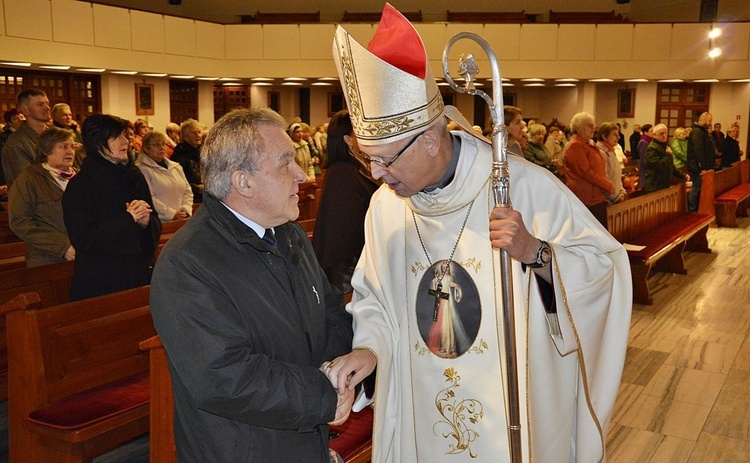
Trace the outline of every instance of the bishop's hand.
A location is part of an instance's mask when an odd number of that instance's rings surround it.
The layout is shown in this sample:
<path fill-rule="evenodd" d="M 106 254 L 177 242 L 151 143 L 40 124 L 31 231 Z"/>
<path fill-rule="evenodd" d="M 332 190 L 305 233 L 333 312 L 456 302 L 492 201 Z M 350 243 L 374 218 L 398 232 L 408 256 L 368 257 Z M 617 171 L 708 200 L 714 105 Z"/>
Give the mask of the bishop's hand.
<path fill-rule="evenodd" d="M 367 349 L 355 349 L 350 353 L 337 358 L 329 363 L 323 365 L 322 369 L 337 390 L 339 394 L 343 395 L 349 391 L 353 392 L 356 386 L 373 372 L 377 363 L 377 359 L 373 353 Z"/>
<path fill-rule="evenodd" d="M 541 245 L 541 241 L 537 238 L 529 233 L 523 222 L 521 214 L 517 211 L 510 208 L 500 207 L 495 207 L 490 214 L 490 239 L 493 247 L 504 250 L 513 258 L 523 263 L 530 263 L 536 261 L 537 251 Z"/>

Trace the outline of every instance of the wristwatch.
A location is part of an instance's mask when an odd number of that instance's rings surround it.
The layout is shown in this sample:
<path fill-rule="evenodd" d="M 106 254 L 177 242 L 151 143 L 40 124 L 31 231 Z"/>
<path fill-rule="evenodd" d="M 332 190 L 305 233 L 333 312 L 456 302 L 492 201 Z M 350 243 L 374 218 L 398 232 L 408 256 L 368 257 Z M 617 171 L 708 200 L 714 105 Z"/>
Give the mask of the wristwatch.
<path fill-rule="evenodd" d="M 550 263 L 552 258 L 552 252 L 550 247 L 548 243 L 544 241 L 540 240 L 541 244 L 537 252 L 536 261 L 531 263 L 527 264 L 528 267 L 533 268 L 540 268 L 544 267 Z"/>

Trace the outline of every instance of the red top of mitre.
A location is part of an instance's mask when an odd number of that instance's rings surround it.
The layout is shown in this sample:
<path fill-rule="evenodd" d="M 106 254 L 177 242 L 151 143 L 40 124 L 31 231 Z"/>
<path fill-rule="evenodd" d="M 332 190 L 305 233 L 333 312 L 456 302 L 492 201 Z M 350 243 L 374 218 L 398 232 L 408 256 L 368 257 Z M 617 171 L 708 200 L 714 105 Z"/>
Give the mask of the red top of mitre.
<path fill-rule="evenodd" d="M 421 79 L 425 79 L 427 62 L 423 42 L 411 23 L 397 10 L 386 2 L 376 33 L 368 45 L 367 49 L 376 56 L 392 65 Z"/>

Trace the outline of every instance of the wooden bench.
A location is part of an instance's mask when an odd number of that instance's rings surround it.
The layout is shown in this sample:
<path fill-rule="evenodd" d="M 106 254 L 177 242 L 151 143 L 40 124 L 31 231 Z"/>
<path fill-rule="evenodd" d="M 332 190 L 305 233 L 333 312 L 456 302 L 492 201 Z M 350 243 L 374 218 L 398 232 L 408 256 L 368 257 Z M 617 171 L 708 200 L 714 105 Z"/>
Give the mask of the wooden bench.
<path fill-rule="evenodd" d="M 9 432 L 10 462 L 87 462 L 149 431 L 149 356 L 139 350 L 139 342 L 155 335 L 148 303 L 149 287 L 142 287 L 131 290 L 100 297 L 44 308 L 33 294 L 23 295 L 28 303 L 7 314 L 9 366 Z"/>
<path fill-rule="evenodd" d="M 564 12 L 549 10 L 549 23 L 568 24 L 589 24 L 612 23 L 627 23 L 630 21 L 620 14 L 615 14 L 614 10 L 607 12 Z"/>
<path fill-rule="evenodd" d="M 308 238 L 312 241 L 315 225 L 316 219 L 312 219 L 298 220 L 298 222 L 303 228 L 307 234 Z"/>
<path fill-rule="evenodd" d="M 505 24 L 528 23 L 532 22 L 528 15 L 523 10 L 519 12 L 460 12 L 447 10 L 447 22 L 464 23 L 499 24 Z"/>
<path fill-rule="evenodd" d="M 312 13 L 267 13 L 258 11 L 255 15 L 241 15 L 241 22 L 244 24 L 293 24 L 316 23 L 320 23 L 320 11 Z"/>
<path fill-rule="evenodd" d="M 699 209 L 715 212 L 717 226 L 737 228 L 737 217 L 748 217 L 748 202 L 750 198 L 750 184 L 747 180 L 750 161 L 742 160 L 725 169 L 718 171 L 710 171 L 702 173 L 701 202 Z M 704 191 L 711 194 L 703 195 Z"/>
<path fill-rule="evenodd" d="M 139 343 L 141 348 L 149 353 L 151 377 L 150 428 L 150 462 L 173 463 L 177 462 L 174 435 L 174 404 L 171 378 L 166 353 L 158 335 Z M 369 463 L 371 459 L 371 441 L 372 433 L 373 413 L 372 408 L 368 407 L 357 414 L 352 413 L 344 425 L 330 428 L 338 437 L 329 440 L 329 446 L 340 454 L 346 463 Z"/>
<path fill-rule="evenodd" d="M 26 267 L 25 255 L 26 253 L 26 244 L 23 242 L 0 244 L 0 273 L 7 271 Z M 178 220 L 162 222 L 162 231 L 160 237 L 159 244 L 165 244 L 189 219 L 182 220 Z"/>
<path fill-rule="evenodd" d="M 681 274 L 687 273 L 682 251 L 710 252 L 706 234 L 711 222 L 715 219 L 712 215 L 686 212 L 685 183 L 676 185 L 644 195 L 607 207 L 607 229 L 620 242 L 644 247 L 639 250 L 628 250 L 633 284 L 633 299 L 635 303 L 651 305 L 653 301 L 648 284 L 648 277 L 651 269 Z"/>
<path fill-rule="evenodd" d="M 0 273 L 7 271 L 26 267 L 25 255 L 26 253 L 26 244 L 21 241 L 17 242 L 0 244 Z"/>
<path fill-rule="evenodd" d="M 0 279 L 0 402 L 8 399 L 8 364 L 7 341 L 7 328 L 5 314 L 18 307 L 18 301 L 14 300 L 19 294 L 33 292 L 38 295 L 43 308 L 68 302 L 73 272 L 73 261 L 36 267 L 31 269 L 22 268 L 4 273 Z"/>
<path fill-rule="evenodd" d="M 381 18 L 382 12 L 352 12 L 345 10 L 342 17 L 342 23 L 379 23 Z M 402 12 L 401 14 L 411 22 L 422 22 L 423 20 L 421 10 L 414 12 Z"/>
<path fill-rule="evenodd" d="M 9 223 L 9 216 L 7 210 L 3 211 L 0 211 L 0 244 L 7 243 L 20 242 L 21 240 L 11 229 Z"/>
<path fill-rule="evenodd" d="M 318 182 L 306 182 L 299 185 L 299 200 L 298 205 L 300 213 L 297 220 L 300 221 L 310 219 L 315 219 L 317 216 L 317 212 L 322 194 L 322 190 Z"/>

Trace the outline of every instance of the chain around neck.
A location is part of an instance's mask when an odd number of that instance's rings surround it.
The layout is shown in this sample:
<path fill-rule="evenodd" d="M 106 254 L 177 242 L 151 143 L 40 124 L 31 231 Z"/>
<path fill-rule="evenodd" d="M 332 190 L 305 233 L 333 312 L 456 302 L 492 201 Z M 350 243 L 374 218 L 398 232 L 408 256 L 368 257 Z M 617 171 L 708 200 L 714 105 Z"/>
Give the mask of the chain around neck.
<path fill-rule="evenodd" d="M 447 262 L 441 268 L 440 280 L 442 279 L 451 263 L 459 242 L 464 231 L 476 198 L 469 203 L 467 212 L 462 224 Z M 430 268 L 433 265 L 420 232 L 414 211 L 411 211 L 415 227 L 420 243 L 428 261 Z"/>

